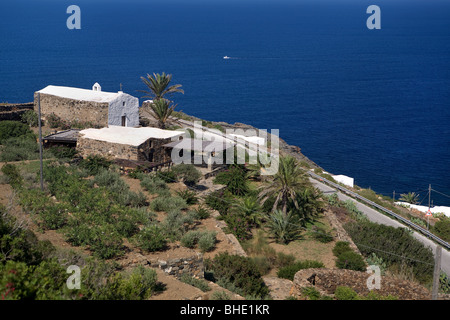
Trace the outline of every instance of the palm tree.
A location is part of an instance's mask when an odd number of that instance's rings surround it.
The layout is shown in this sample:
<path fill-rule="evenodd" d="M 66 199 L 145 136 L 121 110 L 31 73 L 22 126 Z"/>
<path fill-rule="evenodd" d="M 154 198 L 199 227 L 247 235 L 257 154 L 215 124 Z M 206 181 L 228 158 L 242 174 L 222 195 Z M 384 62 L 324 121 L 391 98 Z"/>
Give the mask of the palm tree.
<path fill-rule="evenodd" d="M 153 77 L 149 74 L 147 74 L 147 77 L 141 77 L 141 79 L 148 88 L 148 90 L 137 90 L 146 94 L 143 98 L 149 98 L 154 101 L 159 100 L 165 98 L 165 96 L 169 96 L 174 93 L 185 93 L 182 89 L 180 84 L 169 86 L 172 77 L 171 73 L 166 75 L 163 71 L 162 75 L 153 73 Z"/>
<path fill-rule="evenodd" d="M 256 197 L 252 196 L 248 196 L 242 199 L 239 199 L 237 203 L 233 204 L 233 210 L 243 215 L 248 222 L 255 226 L 260 225 L 262 216 L 261 213 L 261 207 Z"/>
<path fill-rule="evenodd" d="M 406 194 L 401 194 L 400 201 L 403 201 L 412 204 L 416 204 L 418 203 L 419 195 L 414 192 L 409 192 Z"/>
<path fill-rule="evenodd" d="M 268 199 L 274 199 L 272 211 L 274 211 L 280 206 L 283 213 L 287 215 L 288 207 L 292 203 L 296 209 L 299 209 L 299 205 L 297 196 L 299 192 L 309 185 L 305 173 L 297 164 L 296 160 L 291 156 L 285 156 L 287 157 L 280 158 L 278 171 L 273 177 L 273 179 L 270 184 L 262 186 L 259 197 L 263 205 Z"/>
<path fill-rule="evenodd" d="M 159 128 L 164 129 L 166 128 L 166 123 L 176 106 L 172 104 L 167 100 L 163 98 L 164 99 L 159 99 L 155 100 L 149 105 L 150 109 L 150 113 L 154 118 L 158 120 L 158 122 Z"/>

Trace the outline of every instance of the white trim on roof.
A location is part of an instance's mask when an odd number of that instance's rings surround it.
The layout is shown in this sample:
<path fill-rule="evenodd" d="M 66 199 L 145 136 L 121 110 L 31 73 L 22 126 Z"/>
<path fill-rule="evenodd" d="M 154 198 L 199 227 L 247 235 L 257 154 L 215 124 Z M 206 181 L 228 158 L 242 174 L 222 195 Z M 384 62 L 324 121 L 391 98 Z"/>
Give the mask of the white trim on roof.
<path fill-rule="evenodd" d="M 142 127 L 138 128 L 117 126 L 110 126 L 106 128 L 96 129 L 87 129 L 80 131 L 80 135 L 84 138 L 108 142 L 135 146 L 139 146 L 150 138 L 157 139 L 164 139 L 173 138 L 184 134 L 184 132 L 167 130 L 163 130 L 158 128 L 148 127 Z"/>
<path fill-rule="evenodd" d="M 122 93 L 116 93 L 100 91 L 96 91 L 87 89 L 83 89 L 71 87 L 57 86 L 49 85 L 43 89 L 38 91 L 40 93 L 52 95 L 64 98 L 67 98 L 76 100 L 89 101 L 103 103 L 108 103 L 118 98 Z"/>

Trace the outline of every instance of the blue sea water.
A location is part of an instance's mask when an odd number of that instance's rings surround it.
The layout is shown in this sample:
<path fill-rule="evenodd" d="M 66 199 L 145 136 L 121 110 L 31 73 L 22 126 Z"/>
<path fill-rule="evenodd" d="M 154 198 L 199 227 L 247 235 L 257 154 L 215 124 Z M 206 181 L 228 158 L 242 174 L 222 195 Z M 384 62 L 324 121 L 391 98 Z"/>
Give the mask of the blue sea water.
<path fill-rule="evenodd" d="M 265 129 L 280 129 L 280 136 L 290 144 L 300 146 L 304 154 L 331 173 L 353 176 L 356 184 L 389 195 L 418 190 L 423 204 L 427 204 L 426 191 L 429 184 L 437 191 L 450 196 L 450 3 L 446 1 L 367 1 L 363 0 L 309 1 L 173 1 L 117 1 L 18 0 L 0 3 L 0 101 L 17 102 L 32 101 L 34 92 L 50 84 L 89 88 L 98 81 L 104 91 L 118 91 L 121 83 L 125 92 L 141 97 L 137 90 L 145 89 L 139 76 L 163 71 L 173 74 L 173 82 L 182 84 L 186 94 L 174 96 L 180 110 L 207 120 L 246 123 Z M 66 28 L 67 8 L 71 3 L 81 7 L 81 30 L 70 30 Z M 381 9 L 381 30 L 367 30 L 367 6 L 377 4 Z M 432 198 L 435 205 L 450 205 L 450 198 L 434 192 Z M 234 58 L 224 61 L 224 55 Z"/>

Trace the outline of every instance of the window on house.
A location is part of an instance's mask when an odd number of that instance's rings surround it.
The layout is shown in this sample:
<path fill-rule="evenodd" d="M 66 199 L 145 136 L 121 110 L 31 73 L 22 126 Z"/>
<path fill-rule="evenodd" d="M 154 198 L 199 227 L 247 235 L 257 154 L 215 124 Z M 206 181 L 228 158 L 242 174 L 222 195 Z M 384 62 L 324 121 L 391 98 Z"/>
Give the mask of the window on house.
<path fill-rule="evenodd" d="M 123 106 L 125 106 L 125 102 L 123 102 Z"/>

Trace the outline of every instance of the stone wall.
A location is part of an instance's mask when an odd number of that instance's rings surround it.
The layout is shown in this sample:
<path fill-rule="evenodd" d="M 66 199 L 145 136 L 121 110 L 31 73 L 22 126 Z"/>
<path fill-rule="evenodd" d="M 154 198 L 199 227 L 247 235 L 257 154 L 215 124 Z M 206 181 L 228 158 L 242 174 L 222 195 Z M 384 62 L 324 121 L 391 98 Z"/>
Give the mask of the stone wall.
<path fill-rule="evenodd" d="M 313 287 L 323 294 L 328 295 L 332 295 L 338 286 L 345 286 L 351 288 L 361 295 L 366 295 L 370 292 L 367 286 L 367 281 L 370 275 L 365 272 L 341 269 L 317 269 L 313 268 L 298 271 L 294 277 L 293 295 L 300 296 L 303 287 Z M 432 294 L 424 287 L 409 281 L 396 279 L 382 275 L 379 290 L 373 289 L 378 293 L 384 296 L 389 294 L 397 297 L 402 300 L 429 300 Z"/>
<path fill-rule="evenodd" d="M 47 115 L 54 113 L 62 119 L 67 121 L 90 122 L 101 127 L 105 127 L 108 126 L 108 114 L 109 104 L 105 102 L 101 103 L 96 102 L 75 100 L 51 95 L 40 93 L 40 102 L 42 118 L 45 120 Z M 34 109 L 37 113 L 38 109 L 37 93 L 34 93 Z"/>
<path fill-rule="evenodd" d="M 167 260 L 160 260 L 150 263 L 151 267 L 157 267 L 161 269 L 166 273 L 175 277 L 179 278 L 186 273 L 194 277 L 199 278 L 204 278 L 204 272 L 203 255 L 200 253 L 196 253 L 198 254 L 189 257 Z"/>
<path fill-rule="evenodd" d="M 21 118 L 24 113 L 29 110 L 33 110 L 33 103 L 25 103 L 21 104 L 12 104 L 0 105 L 0 121 L 7 120 L 17 121 L 21 121 Z"/>
<path fill-rule="evenodd" d="M 122 159 L 142 161 L 148 161 L 149 154 L 153 152 L 153 160 L 150 162 L 162 163 L 170 160 L 170 152 L 163 147 L 163 145 L 171 141 L 170 139 L 150 139 L 138 146 L 134 146 L 97 140 L 85 138 L 80 136 L 77 142 L 77 149 L 81 156 L 84 158 L 90 155 L 97 155 L 113 159 Z"/>
<path fill-rule="evenodd" d="M 138 160 L 138 147 L 122 144 L 113 143 L 109 142 L 90 139 L 79 136 L 77 143 L 77 150 L 82 157 L 85 158 L 90 155 L 97 155 L 111 159 L 117 158 L 122 159 L 134 160 Z"/>

